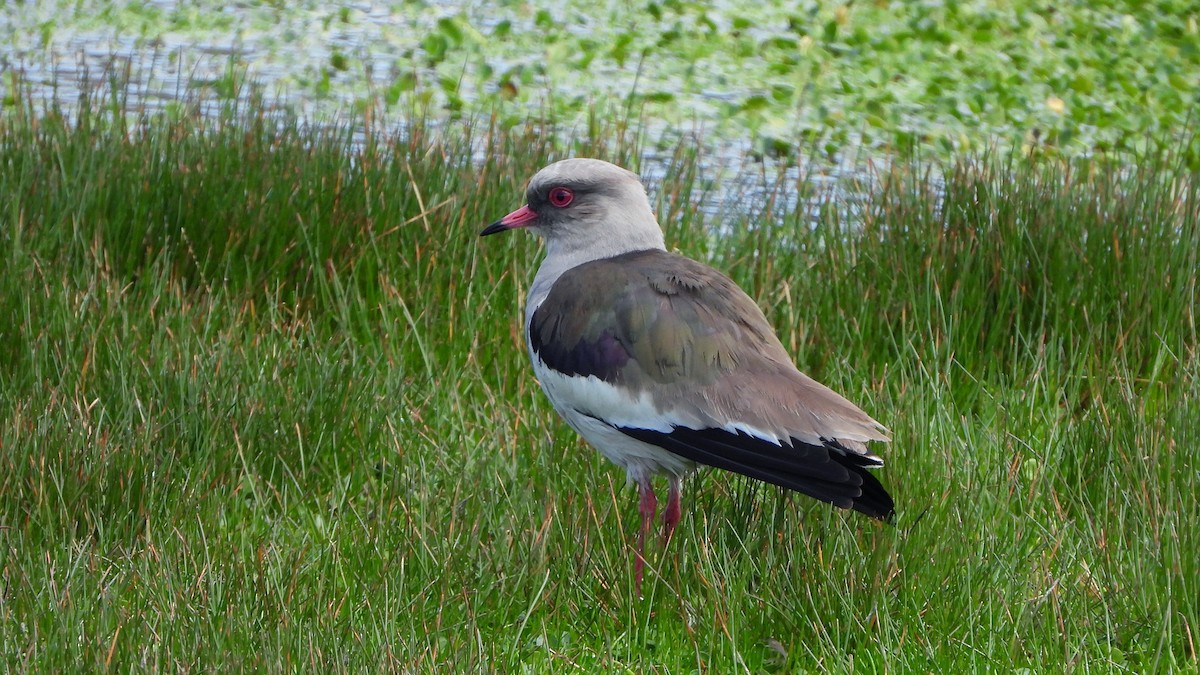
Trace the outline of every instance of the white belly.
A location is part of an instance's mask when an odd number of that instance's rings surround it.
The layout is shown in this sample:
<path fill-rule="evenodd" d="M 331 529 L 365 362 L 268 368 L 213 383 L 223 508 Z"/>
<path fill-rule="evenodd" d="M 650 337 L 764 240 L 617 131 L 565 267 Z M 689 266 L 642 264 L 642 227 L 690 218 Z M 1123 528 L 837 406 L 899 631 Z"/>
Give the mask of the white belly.
<path fill-rule="evenodd" d="M 616 429 L 613 425 L 670 432 L 671 426 L 653 407 L 648 396 L 632 397 L 623 389 L 592 377 L 567 376 L 551 369 L 534 356 L 534 368 L 544 392 L 564 420 L 611 462 L 625 469 L 630 482 L 645 484 L 656 473 L 682 478 L 696 468 L 693 462 L 657 446 L 633 438 Z"/>

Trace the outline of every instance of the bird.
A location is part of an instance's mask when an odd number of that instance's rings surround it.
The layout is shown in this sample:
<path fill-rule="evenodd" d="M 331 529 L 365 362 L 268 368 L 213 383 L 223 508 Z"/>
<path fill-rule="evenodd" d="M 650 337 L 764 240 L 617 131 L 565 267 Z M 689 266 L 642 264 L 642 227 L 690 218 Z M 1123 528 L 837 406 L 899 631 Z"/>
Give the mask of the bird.
<path fill-rule="evenodd" d="M 662 514 L 662 542 L 669 542 L 681 518 L 682 481 L 701 466 L 713 467 L 792 490 L 827 503 L 890 522 L 895 516 L 894 500 L 871 471 L 884 463 L 866 444 L 891 440 L 885 427 L 847 399 L 799 371 L 759 306 L 731 278 L 708 265 L 666 250 L 663 232 L 638 175 L 606 161 L 575 157 L 549 164 L 528 180 L 525 205 L 483 228 L 480 237 L 525 228 L 544 240 L 544 256 L 530 286 L 525 305 L 525 335 L 528 354 L 541 387 L 560 417 L 607 459 L 625 470 L 628 483 L 638 486 L 640 523 L 634 562 L 635 586 L 640 596 L 646 547 L 659 504 L 651 479 L 664 475 L 668 484 L 667 502 Z"/>

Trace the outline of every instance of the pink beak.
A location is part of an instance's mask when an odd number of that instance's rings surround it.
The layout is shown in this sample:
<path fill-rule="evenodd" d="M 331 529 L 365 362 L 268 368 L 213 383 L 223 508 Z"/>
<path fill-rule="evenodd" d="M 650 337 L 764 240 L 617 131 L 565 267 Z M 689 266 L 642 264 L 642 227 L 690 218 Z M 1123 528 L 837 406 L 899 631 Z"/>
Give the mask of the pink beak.
<path fill-rule="evenodd" d="M 527 204 L 490 225 L 480 232 L 480 236 L 485 236 L 513 229 L 527 227 L 537 219 L 537 214 L 532 211 Z"/>

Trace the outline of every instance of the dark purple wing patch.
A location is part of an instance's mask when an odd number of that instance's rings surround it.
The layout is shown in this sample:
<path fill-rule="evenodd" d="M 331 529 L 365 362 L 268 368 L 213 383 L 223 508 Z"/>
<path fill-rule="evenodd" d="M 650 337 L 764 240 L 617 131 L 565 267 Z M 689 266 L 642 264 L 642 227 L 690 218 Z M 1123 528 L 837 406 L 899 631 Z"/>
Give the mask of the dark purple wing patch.
<path fill-rule="evenodd" d="M 561 341 L 543 339 L 543 334 L 549 332 L 552 336 L 555 331 L 544 331 L 542 325 L 546 320 L 540 308 L 535 314 L 529 328 L 529 340 L 533 353 L 549 367 L 566 375 L 586 377 L 594 376 L 603 381 L 613 383 L 620 381 L 622 370 L 630 360 L 630 355 L 618 339 L 607 328 L 592 340 L 582 336 L 572 344 L 565 344 Z"/>

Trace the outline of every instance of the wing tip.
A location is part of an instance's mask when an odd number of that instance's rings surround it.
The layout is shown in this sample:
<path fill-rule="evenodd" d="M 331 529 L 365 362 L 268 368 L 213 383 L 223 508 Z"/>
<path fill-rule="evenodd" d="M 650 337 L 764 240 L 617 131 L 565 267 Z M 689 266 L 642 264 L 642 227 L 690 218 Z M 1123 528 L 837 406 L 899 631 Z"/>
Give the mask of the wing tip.
<path fill-rule="evenodd" d="M 859 496 L 853 499 L 853 503 L 850 508 L 863 514 L 894 526 L 896 514 L 894 499 L 887 491 L 879 480 L 864 467 L 859 467 L 856 472 L 862 479 Z"/>
<path fill-rule="evenodd" d="M 840 508 L 856 511 L 890 523 L 894 518 L 894 500 L 870 470 L 883 466 L 883 460 L 867 452 L 855 452 L 836 439 L 821 439 L 820 443 L 805 443 L 793 438 L 781 445 L 739 430 L 735 432 L 717 428 L 699 429 L 677 426 L 668 432 L 639 428 L 615 427 L 626 435 L 657 446 L 690 460 L 778 485 Z"/>

